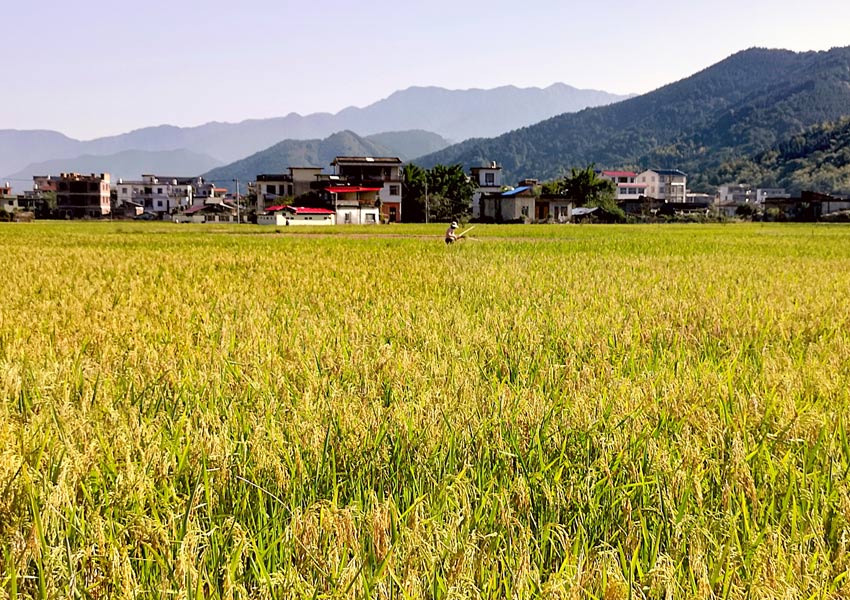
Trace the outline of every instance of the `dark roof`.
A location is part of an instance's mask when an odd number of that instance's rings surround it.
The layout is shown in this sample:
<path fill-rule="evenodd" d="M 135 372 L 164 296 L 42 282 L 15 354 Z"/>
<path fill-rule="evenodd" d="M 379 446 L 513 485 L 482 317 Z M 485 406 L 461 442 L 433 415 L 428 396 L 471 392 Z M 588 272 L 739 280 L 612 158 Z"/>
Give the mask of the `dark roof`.
<path fill-rule="evenodd" d="M 287 174 L 261 174 L 256 176 L 256 181 L 292 181 L 291 175 Z"/>
<path fill-rule="evenodd" d="M 203 211 L 219 212 L 223 210 L 228 210 L 232 211 L 236 210 L 236 207 L 225 203 L 217 204 L 202 204 L 193 206 L 183 211 L 183 214 L 188 215 Z"/>

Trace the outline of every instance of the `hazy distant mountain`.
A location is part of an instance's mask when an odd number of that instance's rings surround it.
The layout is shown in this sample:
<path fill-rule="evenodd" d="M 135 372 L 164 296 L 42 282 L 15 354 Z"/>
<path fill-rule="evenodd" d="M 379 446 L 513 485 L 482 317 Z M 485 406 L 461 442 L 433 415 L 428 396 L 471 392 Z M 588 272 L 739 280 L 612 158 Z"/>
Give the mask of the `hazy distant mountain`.
<path fill-rule="evenodd" d="M 242 182 L 254 181 L 258 174 L 288 173 L 288 167 L 321 167 L 328 171 L 330 164 L 336 156 L 382 156 L 393 155 L 389 149 L 349 131 L 342 131 L 334 134 L 323 140 L 286 140 L 234 163 L 213 169 L 204 174 L 205 178 L 229 189 L 233 187 L 233 180 L 238 179 Z"/>
<path fill-rule="evenodd" d="M 149 152 L 145 151 L 131 150 L 110 155 L 85 155 L 70 159 L 59 159 L 31 164 L 21 171 L 10 176 L 13 181 L 13 188 L 18 190 L 29 189 L 27 182 L 31 180 L 32 174 L 53 175 L 63 172 L 94 173 L 109 172 L 114 182 L 119 178 L 130 179 L 139 179 L 143 173 L 159 174 L 181 176 L 195 176 L 222 163 L 206 155 L 183 150 Z"/>
<path fill-rule="evenodd" d="M 8 180 L 13 172 L 17 171 L 30 164 L 40 162 L 58 157 L 69 157 L 79 155 L 79 146 L 80 142 L 54 131 L 38 130 L 21 131 L 15 130 L 0 130 L 0 171 Z M 13 182 L 14 187 L 20 187 L 15 184 L 20 182 Z M 31 176 L 23 178 L 29 180 Z"/>
<path fill-rule="evenodd" d="M 405 161 L 438 151 L 451 145 L 445 138 L 431 132 L 418 130 L 410 131 L 396 131 L 380 133 L 366 136 L 366 139 L 378 145 L 386 148 L 390 156 L 396 156 Z"/>
<path fill-rule="evenodd" d="M 496 161 L 502 164 L 508 182 L 522 177 L 553 178 L 571 167 L 595 163 L 600 167 L 653 167 L 680 168 L 695 175 L 733 157 L 753 155 L 810 126 L 850 115 L 850 48 L 837 48 L 829 51 L 797 53 L 783 50 L 752 49 L 738 53 L 692 76 L 647 94 L 612 105 L 559 116 L 491 139 L 471 139 L 416 161 L 422 165 L 462 163 L 468 167 Z M 699 177 L 692 177 L 688 183 L 700 184 Z"/>
<path fill-rule="evenodd" d="M 345 123 L 345 127 L 362 134 L 372 133 L 377 123 L 385 130 L 420 128 L 435 132 L 456 142 L 473 137 L 489 137 L 532 124 L 559 114 L 575 112 L 588 107 L 606 105 L 623 100 L 632 96 L 619 96 L 596 90 L 581 90 L 562 83 L 557 83 L 545 88 L 520 88 L 510 86 L 488 89 L 449 90 L 437 87 L 413 87 L 394 93 L 389 97 L 364 108 L 347 108 L 336 116 Z"/>
<path fill-rule="evenodd" d="M 625 97 L 592 90 L 580 90 L 561 83 L 542 89 L 507 86 L 489 90 L 449 90 L 432 87 L 412 87 L 364 108 L 347 108 L 336 114 L 318 113 L 302 116 L 294 113 L 278 118 L 247 120 L 236 124 L 215 122 L 195 127 L 158 126 L 140 129 L 123 134 L 86 141 L 74 140 L 56 132 L 0 130 L 0 173 L 16 172 L 31 163 L 60 158 L 71 158 L 85 154 L 106 155 L 132 149 L 151 151 L 185 149 L 209 155 L 223 162 L 230 162 L 286 139 L 321 139 L 337 131 L 350 130 L 366 135 L 389 131 L 426 130 L 455 141 L 472 136 L 489 136 L 534 123 L 554 115 L 618 101 Z"/>

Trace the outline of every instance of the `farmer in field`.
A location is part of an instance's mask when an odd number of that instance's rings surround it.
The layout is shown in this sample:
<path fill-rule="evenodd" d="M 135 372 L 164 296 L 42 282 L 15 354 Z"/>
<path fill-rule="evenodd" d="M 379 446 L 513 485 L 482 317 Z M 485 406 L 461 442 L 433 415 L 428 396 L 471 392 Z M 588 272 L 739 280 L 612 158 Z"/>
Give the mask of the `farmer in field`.
<path fill-rule="evenodd" d="M 446 231 L 445 238 L 446 244 L 451 244 L 455 242 L 458 238 L 457 237 L 456 231 L 458 227 L 458 223 L 454 220 Z"/>

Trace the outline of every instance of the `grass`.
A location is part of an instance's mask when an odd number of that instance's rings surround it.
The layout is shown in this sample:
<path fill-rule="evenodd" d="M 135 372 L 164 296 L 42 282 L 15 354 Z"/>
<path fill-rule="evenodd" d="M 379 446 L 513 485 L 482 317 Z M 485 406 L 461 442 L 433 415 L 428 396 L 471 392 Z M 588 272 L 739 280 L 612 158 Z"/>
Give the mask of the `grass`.
<path fill-rule="evenodd" d="M 140 598 L 826 598 L 850 596 L 850 508 L 848 424 L 850 417 L 850 229 L 839 226 L 479 226 L 474 240 L 446 248 L 441 225 L 305 231 L 135 223 L 38 223 L 0 226 L 0 249 L 7 258 L 0 313 L 0 598 Z"/>

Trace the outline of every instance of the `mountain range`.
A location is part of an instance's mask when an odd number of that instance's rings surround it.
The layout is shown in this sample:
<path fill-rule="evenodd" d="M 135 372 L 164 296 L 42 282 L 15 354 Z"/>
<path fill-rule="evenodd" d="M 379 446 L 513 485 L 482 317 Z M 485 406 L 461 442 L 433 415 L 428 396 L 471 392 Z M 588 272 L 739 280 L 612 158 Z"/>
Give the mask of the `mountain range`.
<path fill-rule="evenodd" d="M 676 168 L 694 172 L 689 184 L 696 188 L 719 183 L 703 175 L 727 161 L 742 157 L 754 156 L 811 127 L 850 115 L 850 48 L 837 48 L 822 52 L 797 52 L 753 48 L 736 54 L 692 76 L 649 93 L 614 104 L 562 115 L 489 139 L 470 139 L 415 161 L 421 166 L 460 163 L 467 167 L 498 161 L 503 167 L 505 182 L 527 177 L 554 178 L 574 167 L 593 163 L 602 168 Z"/>
<path fill-rule="evenodd" d="M 141 175 L 147 173 L 170 174 L 199 174 L 222 164 L 210 156 L 181 149 L 182 150 L 160 151 L 128 150 L 109 155 L 84 155 L 69 159 L 55 159 L 32 164 L 23 170 L 8 176 L 14 183 L 16 188 L 23 188 L 33 175 L 54 175 L 62 172 L 95 173 L 108 172 L 115 181 L 120 178 L 129 179 L 140 179 Z"/>
<path fill-rule="evenodd" d="M 85 155 L 109 156 L 130 150 L 150 152 L 184 150 L 208 156 L 211 160 L 226 164 L 287 139 L 321 139 L 341 130 L 352 130 L 363 136 L 385 132 L 412 130 L 426 130 L 448 139 L 458 141 L 474 136 L 492 136 L 566 112 L 619 101 L 626 97 L 593 90 L 582 90 L 558 82 L 544 89 L 507 86 L 491 89 L 450 90 L 434 87 L 411 87 L 363 108 L 349 107 L 335 114 L 317 113 L 304 116 L 294 113 L 278 118 L 245 120 L 239 123 L 214 122 L 194 127 L 159 126 L 140 129 L 123 134 L 84 141 L 74 139 L 54 131 L 20 130 L 0 130 L 0 173 L 44 174 L 28 165 L 58 159 L 70 159 Z M 176 162 L 168 172 L 193 174 Z"/>

